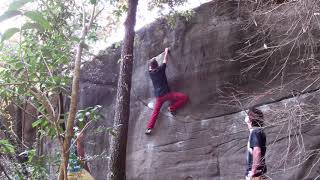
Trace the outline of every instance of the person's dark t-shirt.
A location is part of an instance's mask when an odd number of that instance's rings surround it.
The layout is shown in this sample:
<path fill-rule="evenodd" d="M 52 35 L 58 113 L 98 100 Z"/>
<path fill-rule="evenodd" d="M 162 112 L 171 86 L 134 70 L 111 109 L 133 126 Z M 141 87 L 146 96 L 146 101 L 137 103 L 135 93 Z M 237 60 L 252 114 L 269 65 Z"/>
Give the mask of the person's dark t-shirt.
<path fill-rule="evenodd" d="M 155 69 L 149 71 L 150 76 L 154 87 L 154 93 L 156 97 L 158 97 L 162 96 L 166 94 L 170 91 L 167 80 L 166 73 L 165 75 L 166 64 L 164 63 Z"/>
<path fill-rule="evenodd" d="M 267 168 L 265 162 L 266 144 L 266 136 L 262 128 L 256 128 L 252 130 L 249 137 L 247 153 L 247 160 L 246 177 L 252 169 L 253 160 L 253 156 L 252 152 L 254 147 L 260 147 L 261 149 L 261 160 L 262 158 L 260 165 L 257 169 L 258 171 L 261 170 L 261 172 L 257 174 L 255 174 L 255 176 L 259 176 L 266 173 L 267 172 Z"/>

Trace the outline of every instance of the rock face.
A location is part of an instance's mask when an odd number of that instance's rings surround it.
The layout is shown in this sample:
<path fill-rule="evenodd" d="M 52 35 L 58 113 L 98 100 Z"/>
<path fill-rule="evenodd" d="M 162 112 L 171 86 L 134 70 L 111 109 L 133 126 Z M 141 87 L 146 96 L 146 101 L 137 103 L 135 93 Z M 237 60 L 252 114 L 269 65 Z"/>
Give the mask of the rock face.
<path fill-rule="evenodd" d="M 134 66 L 133 80 L 131 94 L 131 109 L 127 155 L 127 178 L 133 180 L 207 180 L 218 179 L 225 180 L 244 179 L 245 165 L 245 156 L 248 134 L 247 127 L 243 120 L 245 115 L 244 109 L 253 105 L 259 105 L 261 110 L 265 113 L 267 141 L 268 145 L 266 158 L 268 169 L 268 176 L 274 179 L 285 180 L 315 179 L 320 172 L 318 166 L 320 142 L 318 140 L 320 133 L 316 116 L 319 92 L 317 90 L 319 83 L 312 78 L 300 75 L 309 72 L 301 65 L 289 64 L 287 69 L 283 75 L 270 81 L 274 75 L 272 71 L 276 63 L 267 64 L 261 72 L 254 71 L 243 74 L 242 70 L 252 65 L 242 59 L 237 59 L 239 50 L 244 47 L 244 43 L 253 31 L 243 31 L 244 21 L 238 17 L 238 4 L 230 1 L 226 2 L 215 1 L 203 5 L 195 10 L 195 14 L 192 20 L 187 22 L 182 19 L 178 21 L 174 28 L 169 27 L 164 20 L 159 20 L 138 32 L 135 41 Z M 104 117 L 92 126 L 90 135 L 86 144 L 88 153 L 96 157 L 90 162 L 92 173 L 97 180 L 102 180 L 106 178 L 107 162 L 108 136 L 106 128 L 112 126 L 116 89 L 119 67 L 117 62 L 120 57 L 120 48 L 110 47 L 82 68 L 80 108 L 98 105 L 103 105 L 102 113 Z M 148 75 L 147 60 L 159 55 L 168 45 L 172 49 L 167 70 L 168 81 L 172 90 L 186 93 L 190 99 L 187 105 L 178 112 L 177 116 L 171 117 L 165 112 L 167 104 L 163 107 L 152 135 L 147 137 L 144 133 L 145 128 L 152 111 L 146 104 L 154 100 L 152 85 Z"/>

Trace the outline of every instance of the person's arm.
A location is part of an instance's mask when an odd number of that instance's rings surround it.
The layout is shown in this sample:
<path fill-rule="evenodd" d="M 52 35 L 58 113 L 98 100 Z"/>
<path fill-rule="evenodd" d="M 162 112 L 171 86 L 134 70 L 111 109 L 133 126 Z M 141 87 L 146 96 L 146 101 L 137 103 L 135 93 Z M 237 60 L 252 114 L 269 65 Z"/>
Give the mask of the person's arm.
<path fill-rule="evenodd" d="M 253 154 L 252 169 L 252 175 L 254 175 L 258 173 L 259 173 L 257 169 L 259 166 L 261 162 L 261 148 L 257 146 L 255 147 L 253 147 L 252 156 Z"/>
<path fill-rule="evenodd" d="M 78 138 L 76 143 L 77 147 L 77 150 L 78 156 L 80 159 L 80 161 L 84 169 L 88 171 L 90 174 L 90 170 L 86 161 L 85 160 L 85 154 L 83 140 L 84 138 L 82 134 L 80 134 Z"/>
<path fill-rule="evenodd" d="M 169 48 L 165 48 L 164 55 L 163 63 L 166 64 L 167 64 L 168 58 Z"/>

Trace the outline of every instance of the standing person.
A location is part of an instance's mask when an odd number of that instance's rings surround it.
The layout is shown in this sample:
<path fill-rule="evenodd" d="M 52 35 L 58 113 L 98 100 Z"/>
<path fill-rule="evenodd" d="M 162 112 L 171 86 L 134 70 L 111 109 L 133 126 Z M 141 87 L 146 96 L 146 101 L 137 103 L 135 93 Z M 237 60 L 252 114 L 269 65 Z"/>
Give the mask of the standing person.
<path fill-rule="evenodd" d="M 149 62 L 149 74 L 153 84 L 154 88 L 154 93 L 156 97 L 156 101 L 154 107 L 154 109 L 148 123 L 146 132 L 144 132 L 148 135 L 150 135 L 155 124 L 158 115 L 162 105 L 165 101 L 171 101 L 171 105 L 167 108 L 170 113 L 175 114 L 176 110 L 182 106 L 187 102 L 188 98 L 185 94 L 178 92 L 170 92 L 170 89 L 167 80 L 166 74 L 165 72 L 167 64 L 168 58 L 169 48 L 165 48 L 164 54 L 164 58 L 163 63 L 159 66 L 155 58 L 151 59 Z"/>
<path fill-rule="evenodd" d="M 94 179 L 90 174 L 90 170 L 86 161 L 85 160 L 85 154 L 83 140 L 84 142 L 84 136 L 81 132 L 76 140 L 72 139 L 70 149 L 69 161 L 68 170 L 68 180 L 94 180 Z"/>
<path fill-rule="evenodd" d="M 246 117 L 245 120 L 248 126 L 250 133 L 248 141 L 247 154 L 247 161 L 246 176 L 246 180 L 262 180 L 267 178 L 263 175 L 267 172 L 267 168 L 265 163 L 266 143 L 266 136 L 263 130 L 263 112 L 255 108 L 250 108 Z"/>

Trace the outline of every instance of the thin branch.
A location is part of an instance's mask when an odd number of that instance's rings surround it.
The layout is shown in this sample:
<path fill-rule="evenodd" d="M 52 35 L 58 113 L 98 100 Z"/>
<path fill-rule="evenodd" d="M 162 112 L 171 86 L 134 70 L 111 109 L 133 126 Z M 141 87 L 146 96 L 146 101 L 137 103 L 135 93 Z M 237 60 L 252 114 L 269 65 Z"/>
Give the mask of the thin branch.
<path fill-rule="evenodd" d="M 47 97 L 43 94 L 44 93 L 35 88 L 31 88 L 30 87 L 29 92 L 32 94 L 40 101 L 48 113 L 49 117 L 50 122 L 55 120 L 55 112 L 53 107 L 51 103 Z"/>

